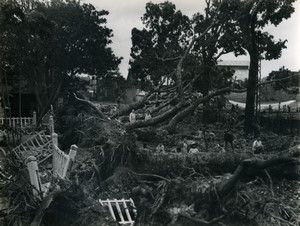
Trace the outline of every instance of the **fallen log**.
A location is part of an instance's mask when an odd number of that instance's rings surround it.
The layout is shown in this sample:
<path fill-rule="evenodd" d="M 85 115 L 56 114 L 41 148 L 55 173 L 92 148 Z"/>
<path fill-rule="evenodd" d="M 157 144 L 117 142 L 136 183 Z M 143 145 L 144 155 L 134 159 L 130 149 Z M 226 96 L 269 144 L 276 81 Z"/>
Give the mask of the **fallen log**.
<path fill-rule="evenodd" d="M 297 158 L 300 154 L 300 149 L 296 146 L 277 154 L 271 153 L 273 154 L 264 153 L 266 154 L 254 154 L 250 150 L 242 153 L 230 152 L 202 152 L 195 154 L 189 154 L 185 155 L 180 153 L 156 153 L 155 150 L 151 150 L 143 149 L 138 151 L 139 161 L 135 163 L 135 169 L 137 169 L 139 173 L 146 173 L 157 174 L 163 176 L 168 176 L 173 175 L 174 177 L 179 175 L 186 176 L 193 174 L 216 175 L 221 175 L 225 173 L 233 173 L 242 161 L 249 159 L 255 159 L 264 161 L 276 158 Z M 287 162 L 277 167 L 270 167 L 269 171 L 270 175 L 282 178 L 300 179 L 300 167 L 294 162 Z M 253 168 L 247 170 L 246 175 L 252 175 L 261 170 Z"/>
<path fill-rule="evenodd" d="M 205 206 L 206 209 L 208 209 L 210 215 L 217 212 L 215 207 L 221 206 L 217 203 L 221 204 L 224 199 L 233 191 L 234 191 L 239 181 L 244 178 L 249 169 L 260 169 L 258 170 L 268 169 L 271 167 L 279 167 L 282 165 L 287 166 L 285 164 L 300 165 L 300 161 L 296 158 L 286 157 L 276 157 L 268 160 L 252 159 L 246 159 L 242 161 L 232 175 L 225 180 L 221 180 L 217 184 L 213 184 L 207 189 L 203 192 L 199 192 L 195 195 L 194 208 L 195 211 L 198 212 Z"/>

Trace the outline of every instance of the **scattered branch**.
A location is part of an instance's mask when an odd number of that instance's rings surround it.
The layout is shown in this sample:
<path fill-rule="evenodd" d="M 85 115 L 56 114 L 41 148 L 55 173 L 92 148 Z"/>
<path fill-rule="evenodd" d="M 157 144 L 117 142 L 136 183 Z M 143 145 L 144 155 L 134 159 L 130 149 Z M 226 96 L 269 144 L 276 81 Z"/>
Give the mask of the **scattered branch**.
<path fill-rule="evenodd" d="M 219 222 L 224 219 L 227 215 L 226 213 L 226 215 L 222 215 L 219 217 L 215 218 L 210 221 L 202 220 L 204 219 L 194 218 L 189 215 L 190 214 L 184 213 L 180 213 L 179 216 L 183 217 L 192 221 L 198 224 L 207 225 L 213 225 Z"/>
<path fill-rule="evenodd" d="M 79 98 L 77 96 L 75 93 L 73 93 L 74 97 L 76 100 L 77 101 L 87 106 L 93 110 L 94 111 L 95 111 L 98 116 L 102 118 L 106 118 L 104 114 L 94 105 L 91 101 Z"/>

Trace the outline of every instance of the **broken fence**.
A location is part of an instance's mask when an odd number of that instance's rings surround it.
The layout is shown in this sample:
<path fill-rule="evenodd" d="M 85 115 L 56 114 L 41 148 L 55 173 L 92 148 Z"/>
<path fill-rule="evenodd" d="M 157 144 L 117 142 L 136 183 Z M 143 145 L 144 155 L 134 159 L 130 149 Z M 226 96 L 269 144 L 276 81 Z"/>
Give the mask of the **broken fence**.
<path fill-rule="evenodd" d="M 130 199 L 121 199 L 119 200 L 115 199 L 111 200 L 107 199 L 108 200 L 102 200 L 100 199 L 99 201 L 102 206 L 107 206 L 112 217 L 116 222 L 117 220 L 119 224 L 124 225 L 134 225 L 134 220 L 136 216 L 136 209 L 133 201 L 130 197 Z"/>

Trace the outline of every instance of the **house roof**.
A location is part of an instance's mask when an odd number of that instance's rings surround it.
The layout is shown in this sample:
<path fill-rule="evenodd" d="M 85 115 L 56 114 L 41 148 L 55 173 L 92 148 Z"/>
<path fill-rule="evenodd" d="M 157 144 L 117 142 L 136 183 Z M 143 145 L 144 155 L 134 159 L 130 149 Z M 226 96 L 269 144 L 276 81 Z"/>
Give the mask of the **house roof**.
<path fill-rule="evenodd" d="M 234 61 L 224 60 L 226 61 L 220 60 L 222 61 L 218 61 L 217 64 L 219 66 L 231 66 L 235 67 L 233 66 L 245 67 L 249 67 L 250 63 L 250 61 Z"/>

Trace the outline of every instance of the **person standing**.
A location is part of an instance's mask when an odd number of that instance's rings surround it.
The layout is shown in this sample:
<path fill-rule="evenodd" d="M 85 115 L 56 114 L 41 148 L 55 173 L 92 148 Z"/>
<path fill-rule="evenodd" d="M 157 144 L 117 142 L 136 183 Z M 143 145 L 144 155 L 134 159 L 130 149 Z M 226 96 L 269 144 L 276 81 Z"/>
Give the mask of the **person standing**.
<path fill-rule="evenodd" d="M 145 120 L 148 120 L 152 118 L 152 117 L 149 111 L 146 111 L 145 116 Z"/>
<path fill-rule="evenodd" d="M 120 94 L 117 99 L 117 108 L 120 109 L 121 99 Z"/>
<path fill-rule="evenodd" d="M 182 154 L 186 155 L 188 152 L 188 147 L 186 138 L 184 138 L 182 148 L 181 150 Z"/>
<path fill-rule="evenodd" d="M 233 142 L 234 140 L 234 136 L 231 131 L 227 130 L 226 132 L 225 130 L 224 138 L 225 146 L 225 150 L 227 150 L 227 148 L 228 142 L 231 146 L 233 152 L 234 150 Z"/>
<path fill-rule="evenodd" d="M 129 121 L 132 123 L 136 121 L 136 116 L 134 108 L 129 115 Z"/>

